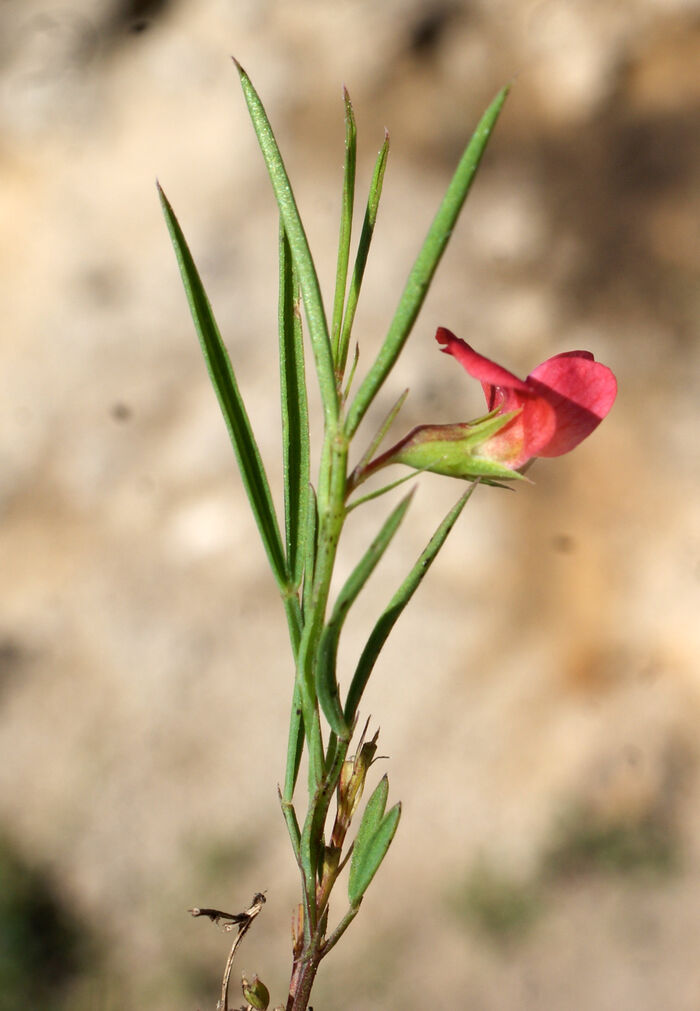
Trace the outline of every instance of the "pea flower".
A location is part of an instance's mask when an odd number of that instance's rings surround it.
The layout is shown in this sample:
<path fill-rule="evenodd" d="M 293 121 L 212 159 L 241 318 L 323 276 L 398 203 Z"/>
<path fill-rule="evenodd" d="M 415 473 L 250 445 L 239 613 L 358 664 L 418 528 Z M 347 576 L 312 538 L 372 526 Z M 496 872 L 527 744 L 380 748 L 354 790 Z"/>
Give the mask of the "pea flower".
<path fill-rule="evenodd" d="M 372 471 L 390 463 L 401 463 L 417 468 L 466 479 L 505 480 L 523 477 L 519 470 L 535 458 L 559 456 L 573 449 L 595 429 L 611 409 L 617 390 L 616 379 L 611 370 L 595 360 L 589 351 L 572 351 L 555 355 L 540 365 L 524 380 L 480 354 L 446 328 L 440 327 L 435 335 L 442 351 L 456 359 L 470 375 L 482 382 L 489 413 L 473 422 L 456 424 L 418 426 L 393 448 L 368 466 Z"/>

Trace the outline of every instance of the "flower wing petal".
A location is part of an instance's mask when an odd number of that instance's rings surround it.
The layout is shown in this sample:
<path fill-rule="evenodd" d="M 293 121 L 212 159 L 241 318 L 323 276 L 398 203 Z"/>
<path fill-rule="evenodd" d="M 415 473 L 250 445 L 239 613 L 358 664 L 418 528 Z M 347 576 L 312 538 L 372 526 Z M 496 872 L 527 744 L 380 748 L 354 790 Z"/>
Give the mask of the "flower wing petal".
<path fill-rule="evenodd" d="M 489 439 L 486 446 L 488 457 L 506 465 L 515 470 L 521 467 L 532 458 L 541 454 L 541 448 L 550 442 L 556 431 L 556 415 L 554 409 L 544 398 L 536 396 L 513 395 L 513 400 L 518 399 L 508 409 L 520 409 L 520 413 L 507 425 Z"/>

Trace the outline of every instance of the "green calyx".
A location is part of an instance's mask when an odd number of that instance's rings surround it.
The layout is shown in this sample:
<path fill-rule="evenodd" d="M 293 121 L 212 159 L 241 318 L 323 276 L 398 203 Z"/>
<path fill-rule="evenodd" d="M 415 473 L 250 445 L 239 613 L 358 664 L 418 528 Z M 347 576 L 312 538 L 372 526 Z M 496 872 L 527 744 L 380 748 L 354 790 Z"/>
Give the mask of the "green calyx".
<path fill-rule="evenodd" d="M 417 427 L 387 456 L 386 463 L 401 463 L 419 470 L 425 470 L 444 475 L 469 480 L 480 478 L 490 480 L 523 480 L 523 475 L 488 455 L 488 441 L 511 421 L 519 413 L 515 411 L 502 414 L 492 413 L 474 422 L 466 423 Z"/>

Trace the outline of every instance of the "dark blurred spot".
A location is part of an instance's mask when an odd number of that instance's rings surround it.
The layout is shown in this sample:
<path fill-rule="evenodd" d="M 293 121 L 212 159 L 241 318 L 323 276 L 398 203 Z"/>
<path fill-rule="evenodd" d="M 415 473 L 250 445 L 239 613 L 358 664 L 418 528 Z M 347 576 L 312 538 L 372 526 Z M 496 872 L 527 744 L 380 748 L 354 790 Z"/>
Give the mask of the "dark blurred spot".
<path fill-rule="evenodd" d="M 631 115 L 622 103 L 612 106 L 591 123 L 573 132 L 562 130 L 555 138 L 538 138 L 534 157 L 539 163 L 553 235 L 574 234 L 581 253 L 562 277 L 562 295 L 574 311 L 628 313 L 649 320 L 676 320 L 679 338 L 694 339 L 692 285 L 688 285 L 688 302 L 684 308 L 679 269 L 670 272 L 668 250 L 673 250 L 671 261 L 680 263 L 685 256 L 689 271 L 694 269 L 685 251 L 688 241 L 683 209 L 694 190 L 700 154 L 700 109 L 688 108 L 662 114 Z M 658 238 L 663 228 L 665 236 L 663 246 Z"/>
<path fill-rule="evenodd" d="M 85 296 L 96 306 L 110 308 L 121 302 L 125 296 L 126 286 L 124 275 L 117 264 L 105 262 L 88 265 L 82 270 L 76 279 L 80 289 L 80 296 Z"/>
<path fill-rule="evenodd" d="M 144 33 L 172 4 L 172 0 L 118 0 L 113 9 L 111 20 L 110 30 L 116 35 L 121 35 L 125 32 L 135 34 Z"/>
<path fill-rule="evenodd" d="M 680 862 L 679 841 L 674 827 L 664 811 L 654 810 L 632 817 L 626 817 L 624 813 L 604 816 L 584 804 L 571 809 L 555 829 L 553 838 L 543 856 L 543 872 L 549 879 L 574 878 L 599 873 L 668 875 L 677 870 Z"/>
<path fill-rule="evenodd" d="M 421 13 L 418 19 L 414 21 L 409 30 L 408 48 L 417 58 L 431 58 L 439 48 L 446 30 L 456 13 L 455 7 L 450 4 L 439 4 L 430 7 Z"/>
<path fill-rule="evenodd" d="M 494 944 L 510 944 L 523 938 L 534 924 L 540 911 L 540 897 L 536 882 L 514 878 L 509 874 L 479 860 L 472 868 L 464 881 L 456 886 L 450 897 L 450 905 L 459 918 L 475 928 Z"/>
<path fill-rule="evenodd" d="M 121 423 L 128 421 L 132 418 L 133 414 L 132 408 L 127 404 L 123 402 L 117 402 L 112 405 L 110 411 L 111 417 L 116 421 Z"/>
<path fill-rule="evenodd" d="M 16 639 L 11 636 L 7 635 L 0 638 L 0 697 L 10 687 L 26 657 L 25 651 Z"/>
<path fill-rule="evenodd" d="M 91 953 L 87 935 L 79 925 L 77 918 L 62 899 L 49 875 L 28 863 L 7 841 L 0 839 L 0 1011 L 14 1011 L 22 1007 L 57 1007 L 72 982 L 88 963 Z"/>
<path fill-rule="evenodd" d="M 638 196 L 651 195 L 666 190 L 687 178 L 689 168 L 688 159 L 692 149 L 679 124 L 671 118 L 655 116 L 625 123 L 622 129 L 619 124 L 614 124 L 608 139 L 611 161 L 610 167 L 619 193 L 625 193 L 632 189 Z"/>
<path fill-rule="evenodd" d="M 552 547 L 557 553 L 564 554 L 570 554 L 575 551 L 576 545 L 574 538 L 566 534 L 557 534 L 552 539 Z"/>
<path fill-rule="evenodd" d="M 635 767 L 641 765 L 644 757 L 641 748 L 633 744 L 626 744 L 622 750 L 622 756 L 628 765 Z"/>

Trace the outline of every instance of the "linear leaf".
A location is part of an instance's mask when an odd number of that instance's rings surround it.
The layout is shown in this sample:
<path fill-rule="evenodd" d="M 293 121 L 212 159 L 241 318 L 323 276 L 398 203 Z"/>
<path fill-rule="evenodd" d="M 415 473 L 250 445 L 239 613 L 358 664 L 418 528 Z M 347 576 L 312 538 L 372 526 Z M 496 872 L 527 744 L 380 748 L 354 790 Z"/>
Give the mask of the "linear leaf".
<path fill-rule="evenodd" d="M 399 413 L 409 393 L 409 389 L 406 388 L 388 413 L 354 471 L 350 479 L 350 483 L 353 484 L 353 478 L 360 476 L 370 462 L 376 451 L 384 439 L 389 429 L 392 425 Z"/>
<path fill-rule="evenodd" d="M 416 470 L 376 490 L 350 502 L 346 508 L 347 513 L 364 504 L 383 495 L 409 480 L 414 479 L 425 471 Z"/>
<path fill-rule="evenodd" d="M 345 154 L 341 218 L 332 324 L 332 342 L 334 357 L 337 363 L 337 355 L 340 338 L 347 280 L 354 202 L 357 138 L 356 128 L 353 110 L 348 91 L 344 87 L 345 119 Z"/>
<path fill-rule="evenodd" d="M 280 230 L 279 326 L 280 348 L 280 378 L 282 413 L 284 493 L 287 564 L 291 580 L 291 587 L 294 591 L 300 586 L 303 573 L 309 489 L 309 427 L 302 330 L 299 308 L 299 292 L 286 233 L 281 223 Z"/>
<path fill-rule="evenodd" d="M 305 551 L 302 602 L 302 611 L 304 622 L 309 617 L 314 579 L 318 528 L 318 511 L 315 491 L 310 484 L 307 502 L 306 531 L 304 538 Z"/>
<path fill-rule="evenodd" d="M 265 110 L 245 70 L 234 60 L 240 78 L 244 96 L 265 162 L 288 238 L 295 269 L 301 289 L 323 405 L 326 426 L 334 425 L 338 415 L 338 403 L 329 333 L 316 270 L 285 166 Z"/>
<path fill-rule="evenodd" d="M 361 698 L 378 656 L 393 627 L 429 569 L 473 491 L 476 485 L 474 483 L 444 518 L 428 544 L 376 623 L 358 662 L 348 693 L 344 713 L 346 722 L 351 725 L 354 720 Z"/>
<path fill-rule="evenodd" d="M 198 272 L 177 219 L 160 185 L 157 185 L 160 199 L 174 248 L 187 297 L 211 381 L 216 393 L 234 449 L 245 489 L 275 578 L 280 588 L 285 590 L 288 580 L 281 537 L 267 478 L 231 363 Z"/>
<path fill-rule="evenodd" d="M 338 594 L 331 616 L 320 638 L 316 669 L 316 688 L 319 701 L 330 726 L 341 739 L 349 739 L 351 733 L 350 725 L 345 721 L 340 703 L 336 672 L 338 644 L 341 631 L 350 608 L 391 542 L 405 515 L 413 496 L 412 491 L 394 509 Z"/>
<path fill-rule="evenodd" d="M 389 149 L 389 135 L 385 131 L 385 138 L 376 160 L 370 187 L 367 204 L 346 305 L 341 335 L 336 360 L 336 366 L 339 376 L 344 374 L 352 328 L 369 251 L 376 221 Z"/>
<path fill-rule="evenodd" d="M 285 772 L 284 801 L 291 803 L 297 781 L 303 749 L 304 737 L 304 732 L 301 697 L 299 685 L 295 681 L 290 716 L 290 727 L 288 737 L 288 745 Z"/>
<path fill-rule="evenodd" d="M 299 769 L 304 739 L 304 733 L 299 686 L 295 680 L 290 716 L 290 720 L 283 800 L 284 804 L 291 805 Z M 283 596 L 287 616 L 292 652 L 295 657 L 298 651 L 302 629 L 302 616 L 301 605 L 297 594 Z M 288 826 L 291 825 L 288 816 L 290 812 L 289 806 L 284 808 Z"/>
<path fill-rule="evenodd" d="M 387 334 L 375 361 L 360 387 L 350 407 L 346 423 L 346 433 L 350 437 L 354 434 L 367 409 L 392 368 L 408 337 L 426 295 L 433 276 L 448 242 L 473 181 L 494 126 L 510 89 L 506 86 L 499 93 L 484 114 L 464 153 L 413 266 Z"/>

